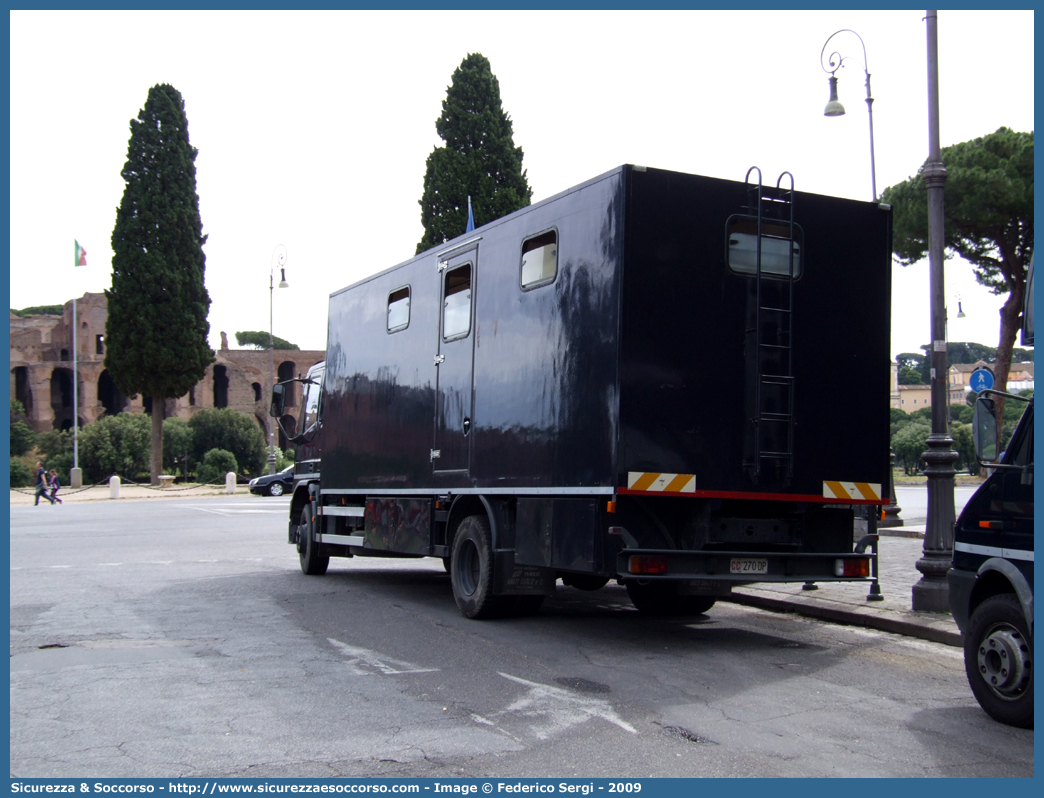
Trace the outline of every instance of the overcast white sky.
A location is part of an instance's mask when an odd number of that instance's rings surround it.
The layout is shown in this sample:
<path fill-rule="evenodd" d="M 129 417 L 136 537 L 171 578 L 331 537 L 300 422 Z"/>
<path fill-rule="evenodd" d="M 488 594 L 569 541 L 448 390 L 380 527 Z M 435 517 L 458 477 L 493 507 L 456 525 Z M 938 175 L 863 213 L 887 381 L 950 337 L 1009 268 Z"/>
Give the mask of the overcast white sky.
<path fill-rule="evenodd" d="M 738 180 L 755 164 L 769 180 L 788 169 L 800 190 L 870 200 L 871 187 L 862 51 L 856 37 L 842 33 L 830 46 L 849 58 L 838 76 L 846 117 L 822 117 L 829 90 L 819 55 L 830 33 L 848 27 L 863 36 L 872 79 L 878 191 L 912 176 L 927 157 L 927 62 L 924 11 L 592 12 L 140 12 L 12 11 L 11 18 L 11 307 L 58 303 L 111 285 L 110 238 L 122 190 L 129 127 L 154 83 L 172 83 L 185 97 L 191 142 L 198 148 L 197 185 L 204 230 L 212 347 L 224 332 L 269 329 L 269 268 L 277 245 L 286 247 L 289 289 L 275 290 L 274 333 L 306 348 L 325 349 L 328 294 L 410 257 L 422 233 L 419 205 L 426 157 L 439 142 L 434 125 L 454 69 L 470 51 L 490 58 L 537 201 L 626 162 Z M 943 147 L 989 133 L 1001 126 L 1034 130 L 1034 12 L 939 11 L 941 131 Z M 951 340 L 998 344 L 1000 300 L 976 284 L 969 266 L 951 260 L 945 273 Z M 928 262 L 893 270 L 893 355 L 929 342 Z M 88 251 L 88 268 L 72 268 L 74 238 Z M 968 318 L 955 320 L 958 293 Z"/>

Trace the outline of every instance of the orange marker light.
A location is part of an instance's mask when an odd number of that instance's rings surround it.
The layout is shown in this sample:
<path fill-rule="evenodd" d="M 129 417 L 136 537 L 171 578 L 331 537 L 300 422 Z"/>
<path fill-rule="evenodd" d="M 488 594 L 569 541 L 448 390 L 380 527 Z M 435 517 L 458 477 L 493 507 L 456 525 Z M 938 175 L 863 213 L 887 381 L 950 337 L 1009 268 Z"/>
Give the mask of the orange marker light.
<path fill-rule="evenodd" d="M 616 501 L 611 500 L 607 502 L 606 513 L 616 513 Z"/>
<path fill-rule="evenodd" d="M 665 574 L 667 571 L 667 561 L 666 557 L 659 555 L 632 555 L 629 559 L 628 573 L 637 574 Z"/>
<path fill-rule="evenodd" d="M 870 564 L 868 559 L 837 559 L 835 562 L 835 576 L 839 577 L 864 578 L 870 576 Z"/>

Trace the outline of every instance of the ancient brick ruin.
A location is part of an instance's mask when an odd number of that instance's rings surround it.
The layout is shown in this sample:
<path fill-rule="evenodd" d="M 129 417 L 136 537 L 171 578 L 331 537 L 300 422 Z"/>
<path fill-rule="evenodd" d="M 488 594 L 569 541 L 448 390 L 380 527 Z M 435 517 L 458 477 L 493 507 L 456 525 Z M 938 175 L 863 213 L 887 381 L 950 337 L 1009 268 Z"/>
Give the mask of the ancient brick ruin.
<path fill-rule="evenodd" d="M 31 424 L 37 431 L 73 427 L 73 364 L 72 345 L 73 301 L 65 302 L 63 316 L 39 315 L 20 317 L 11 314 L 10 341 L 10 395 L 24 405 Z M 199 409 L 229 407 L 254 418 L 263 430 L 267 442 L 272 419 L 267 415 L 272 383 L 304 374 L 309 367 L 325 358 L 323 350 L 275 350 L 273 376 L 268 350 L 229 350 L 226 333 L 221 332 L 221 348 L 216 351 L 216 360 L 207 370 L 202 380 L 185 396 L 165 401 L 164 416 L 188 419 Z M 87 293 L 76 301 L 77 325 L 79 329 L 77 356 L 78 393 L 77 400 L 80 427 L 119 412 L 151 413 L 151 397 L 124 397 L 104 367 L 107 300 L 103 293 Z M 294 416 L 301 390 L 296 385 L 287 402 L 288 413 Z M 288 442 L 276 426 L 276 445 L 285 449 Z"/>

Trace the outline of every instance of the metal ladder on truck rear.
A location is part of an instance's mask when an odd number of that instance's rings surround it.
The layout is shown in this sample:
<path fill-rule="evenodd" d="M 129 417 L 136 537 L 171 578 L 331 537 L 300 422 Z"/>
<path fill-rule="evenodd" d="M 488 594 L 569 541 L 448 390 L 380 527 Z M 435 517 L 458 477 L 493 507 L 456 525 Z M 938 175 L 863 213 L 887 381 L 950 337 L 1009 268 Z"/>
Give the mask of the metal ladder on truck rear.
<path fill-rule="evenodd" d="M 756 240 L 754 322 L 754 347 L 746 355 L 753 358 L 753 450 L 745 466 L 755 484 L 761 479 L 766 461 L 776 465 L 776 475 L 789 483 L 793 475 L 794 428 L 793 307 L 795 267 L 794 182 L 791 172 L 782 172 L 773 191 L 762 186 L 760 169 L 751 166 L 746 175 L 748 212 L 756 219 L 757 233 Z M 763 237 L 770 222 L 774 240 L 787 241 L 788 265 L 786 272 L 771 271 L 771 283 L 767 283 L 763 265 Z M 784 177 L 789 177 L 789 190 L 780 187 Z M 749 182 L 753 171 L 758 173 L 757 185 Z"/>

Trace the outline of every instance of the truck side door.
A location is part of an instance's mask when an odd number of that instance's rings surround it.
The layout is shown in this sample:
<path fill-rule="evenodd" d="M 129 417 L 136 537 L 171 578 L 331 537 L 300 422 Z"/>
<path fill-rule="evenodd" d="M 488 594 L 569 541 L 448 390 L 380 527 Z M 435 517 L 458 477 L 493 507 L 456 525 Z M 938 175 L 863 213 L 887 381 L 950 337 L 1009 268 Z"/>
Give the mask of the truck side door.
<path fill-rule="evenodd" d="M 477 262 L 477 247 L 448 258 L 440 263 L 440 289 L 441 305 L 436 363 L 437 371 L 434 444 L 432 452 L 433 472 L 458 471 L 468 472 L 470 464 L 470 436 L 473 394 L 474 290 Z"/>

